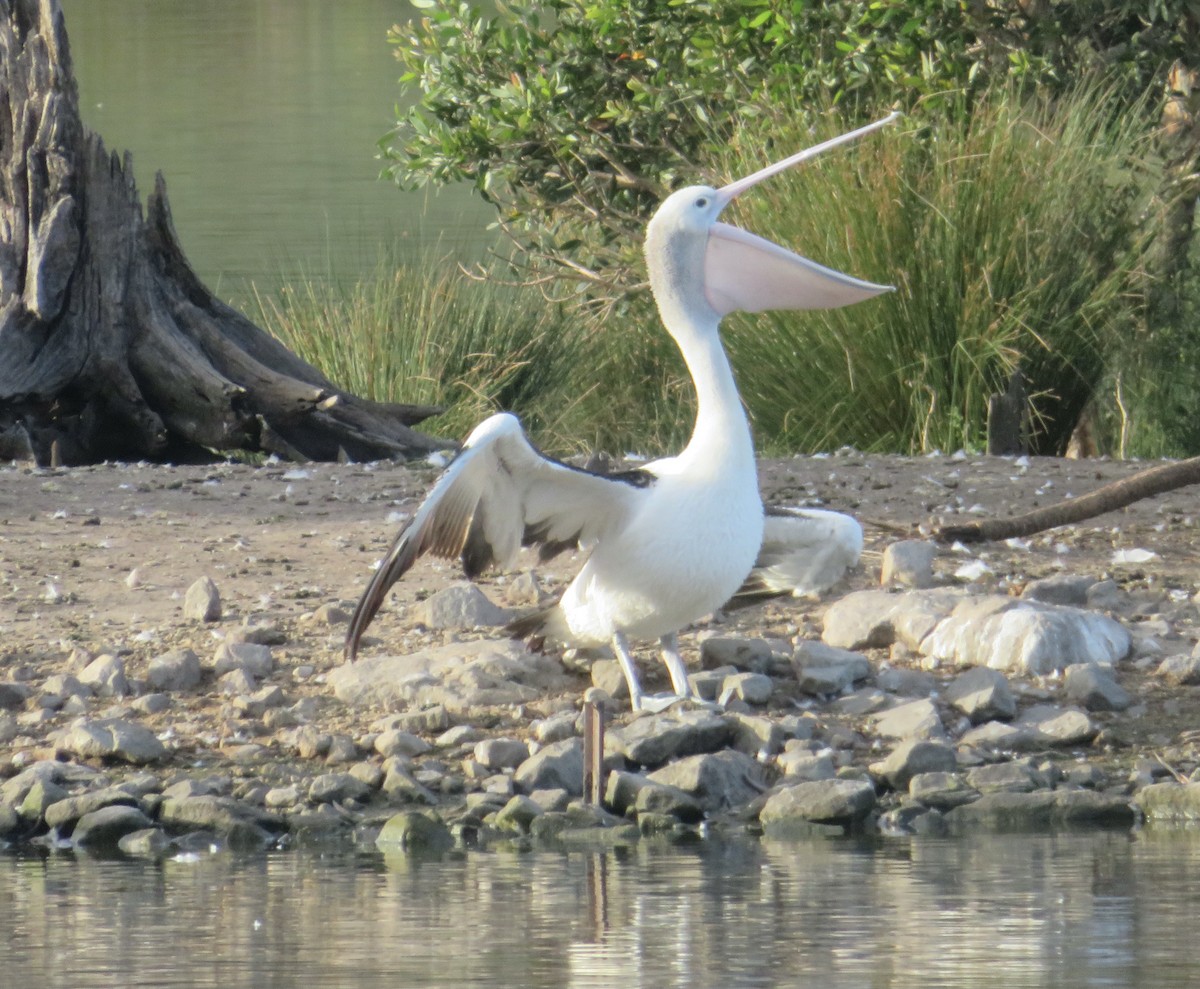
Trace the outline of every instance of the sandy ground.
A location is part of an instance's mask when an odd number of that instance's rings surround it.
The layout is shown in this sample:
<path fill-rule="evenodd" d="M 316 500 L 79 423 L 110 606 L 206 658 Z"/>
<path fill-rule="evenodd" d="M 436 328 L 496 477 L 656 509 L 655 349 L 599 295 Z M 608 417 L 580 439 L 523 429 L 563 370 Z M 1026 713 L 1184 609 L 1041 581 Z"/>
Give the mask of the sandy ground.
<path fill-rule="evenodd" d="M 296 689 L 324 695 L 320 672 L 339 662 L 343 628 L 312 620 L 321 604 L 354 605 L 372 566 L 436 473 L 431 468 L 394 465 L 228 465 L 201 467 L 115 465 L 55 470 L 12 467 L 0 470 L 0 680 L 38 681 L 66 670 L 71 651 L 121 652 L 132 676 L 153 656 L 186 644 L 208 662 L 220 639 L 245 621 L 268 621 L 283 630 L 288 640 L 274 651 L 279 665 L 314 669 Z M 942 456 L 918 458 L 848 454 L 763 461 L 760 477 L 767 500 L 850 511 L 865 524 L 867 547 L 862 564 L 840 591 L 877 583 L 881 553 L 886 544 L 954 514 L 1006 515 L 1087 491 L 1148 466 L 1136 463 Z M 1129 594 L 1122 618 L 1139 639 L 1152 637 L 1164 654 L 1190 651 L 1200 632 L 1196 595 L 1200 582 L 1200 490 L 1185 489 L 1079 525 L 1036 536 L 1025 545 L 989 545 L 968 554 L 945 551 L 935 565 L 948 579 L 975 555 L 989 567 L 981 581 L 1016 593 L 1029 579 L 1060 572 L 1114 578 Z M 1152 675 L 1150 661 L 1123 666 L 1122 682 L 1147 701 L 1121 728 L 1139 745 L 1170 745 L 1200 726 L 1200 688 L 1164 688 Z M 453 566 L 425 559 L 399 586 L 371 629 L 365 652 L 385 646 L 392 652 L 443 638 L 413 625 L 409 605 L 459 577 Z M 823 603 L 776 599 L 729 612 L 724 630 L 747 635 L 818 636 Z M 183 594 L 203 574 L 217 582 L 225 606 L 222 620 L 206 624 L 183 618 Z M 579 560 L 566 553 L 540 572 L 551 589 L 572 574 Z M 1118 549 L 1146 549 L 1156 554 L 1140 564 L 1113 563 Z M 192 715 L 218 717 L 218 707 L 197 696 Z M 340 728 L 356 734 L 355 718 L 367 715 L 339 710 Z M 501 600 L 505 576 L 483 582 L 491 597 Z M 694 662 L 694 637 L 683 636 L 684 654 Z M 659 664 L 644 664 L 653 690 Z"/>

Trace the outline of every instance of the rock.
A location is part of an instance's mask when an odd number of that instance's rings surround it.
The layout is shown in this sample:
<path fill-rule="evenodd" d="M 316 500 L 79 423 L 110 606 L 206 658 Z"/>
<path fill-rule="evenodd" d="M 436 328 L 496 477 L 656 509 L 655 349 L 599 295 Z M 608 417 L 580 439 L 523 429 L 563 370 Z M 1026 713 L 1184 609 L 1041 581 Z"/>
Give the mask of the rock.
<path fill-rule="evenodd" d="M 612 699 L 627 699 L 629 695 L 628 684 L 618 660 L 599 659 L 592 663 L 591 672 L 591 684 L 607 693 Z"/>
<path fill-rule="evenodd" d="M 48 779 L 42 779 L 37 781 L 31 786 L 17 809 L 20 817 L 28 821 L 42 821 L 49 807 L 64 800 L 70 795 L 68 790 L 52 780 Z"/>
<path fill-rule="evenodd" d="M 325 754 L 325 762 L 330 763 L 346 763 L 356 761 L 359 757 L 359 752 L 356 742 L 349 736 L 344 734 L 336 733 L 331 735 L 328 749 Z"/>
<path fill-rule="evenodd" d="M 191 649 L 183 648 L 162 654 L 151 659 L 147 669 L 147 679 L 151 686 L 160 691 L 172 691 L 187 690 L 195 687 L 200 683 L 202 673 L 199 658 Z"/>
<path fill-rule="evenodd" d="M 928 772 L 914 775 L 910 780 L 908 790 L 910 797 L 924 805 L 942 811 L 979 799 L 980 795 L 979 791 L 969 785 L 957 773 L 943 772 Z"/>
<path fill-rule="evenodd" d="M 834 647 L 816 640 L 804 640 L 796 644 L 792 657 L 792 664 L 798 675 L 801 671 L 815 668 L 826 669 L 831 668 L 845 670 L 843 676 L 848 677 L 849 682 L 854 683 L 864 680 L 871 676 L 873 668 L 869 659 L 860 652 Z"/>
<path fill-rule="evenodd" d="M 1047 782 L 1025 762 L 1005 762 L 974 767 L 967 772 L 966 781 L 969 786 L 982 793 L 1007 792 L 1031 792 L 1045 786 Z"/>
<path fill-rule="evenodd" d="M 474 726 L 465 724 L 451 727 L 447 729 L 434 740 L 434 747 L 442 749 L 449 749 L 475 743 L 483 737 L 483 732 Z"/>
<path fill-rule="evenodd" d="M 194 582 L 187 590 L 185 595 L 183 613 L 185 619 L 207 622 L 218 621 L 222 615 L 222 605 L 218 588 L 212 579 L 206 576 Z"/>
<path fill-rule="evenodd" d="M 0 682 L 0 710 L 13 710 L 21 708 L 31 692 L 25 685 L 11 682 Z"/>
<path fill-rule="evenodd" d="M 696 799 L 705 811 L 713 813 L 747 804 L 766 789 L 762 766 L 752 758 L 734 749 L 719 752 L 700 754 L 681 759 L 648 774 L 648 779 L 653 783 L 676 788 Z"/>
<path fill-rule="evenodd" d="M 1016 702 L 1006 677 L 1000 671 L 984 667 L 974 667 L 955 678 L 946 688 L 943 694 L 944 699 L 969 718 L 974 725 L 993 720 L 1009 720 L 1016 715 Z"/>
<path fill-rule="evenodd" d="M 48 827 L 64 831 L 68 831 L 81 818 L 95 811 L 112 806 L 136 806 L 138 802 L 136 796 L 115 787 L 106 787 L 98 790 L 93 790 L 74 796 L 68 796 L 53 803 L 45 809 L 44 820 Z"/>
<path fill-rule="evenodd" d="M 496 815 L 495 826 L 500 830 L 521 833 L 528 833 L 533 820 L 545 812 L 543 808 L 529 796 L 514 795 Z"/>
<path fill-rule="evenodd" d="M 1094 662 L 1109 666 L 1128 654 L 1133 644 L 1128 631 L 1107 616 L 1022 598 L 972 593 L 962 589 L 931 589 L 893 594 L 883 590 L 855 592 L 834 603 L 825 613 L 823 639 L 829 645 L 854 649 L 898 645 L 934 661 L 1044 675 L 1077 663 Z"/>
<path fill-rule="evenodd" d="M 330 671 L 327 678 L 339 700 L 354 706 L 409 709 L 440 708 L 443 719 L 447 712 L 470 715 L 487 706 L 531 703 L 548 693 L 568 689 L 574 684 L 556 659 L 528 651 L 522 644 L 507 640 L 483 640 L 450 644 L 403 656 L 380 656 L 361 659 L 352 664 L 343 664 Z"/>
<path fill-rule="evenodd" d="M 429 628 L 438 629 L 452 629 L 501 626 L 512 618 L 512 613 L 492 603 L 478 586 L 469 582 L 460 582 L 433 594 L 421 603 L 419 610 L 421 622 Z"/>
<path fill-rule="evenodd" d="M 1022 751 L 1041 746 L 1036 739 L 1036 733 L 1024 727 L 1019 727 L 991 720 L 964 733 L 959 739 L 959 746 L 965 748 L 975 748 L 990 751 Z"/>
<path fill-rule="evenodd" d="M 535 790 L 553 788 L 563 789 L 575 796 L 582 796 L 583 758 L 583 742 L 577 738 L 571 738 L 545 746 L 518 767 L 513 778 L 515 785 L 525 793 Z"/>
<path fill-rule="evenodd" d="M 227 635 L 226 641 L 232 643 L 242 642 L 266 646 L 274 646 L 281 645 L 287 642 L 287 635 L 277 624 L 270 620 L 251 616 L 244 618 L 243 624 L 230 630 Z"/>
<path fill-rule="evenodd" d="M 308 789 L 308 798 L 315 803 L 340 803 L 347 800 L 353 800 L 363 802 L 369 800 L 373 792 L 372 787 L 349 772 L 335 772 L 318 775 L 310 783 Z"/>
<path fill-rule="evenodd" d="M 82 719 L 52 736 L 56 747 L 83 759 L 93 758 L 110 759 L 136 764 L 150 763 L 166 756 L 166 749 L 153 732 L 141 725 L 117 718 L 93 720 Z"/>
<path fill-rule="evenodd" d="M 98 657 L 86 666 L 79 674 L 79 682 L 90 688 L 95 695 L 105 697 L 123 697 L 129 695 L 132 691 L 124 673 L 124 663 L 117 657 L 105 654 Z"/>
<path fill-rule="evenodd" d="M 451 726 L 451 720 L 448 712 L 442 705 L 433 705 L 391 716 L 391 727 L 401 730 L 411 732 L 431 733 L 445 731 Z"/>
<path fill-rule="evenodd" d="M 529 758 L 529 747 L 521 740 L 510 738 L 492 738 L 482 740 L 475 745 L 474 758 L 488 769 L 494 770 L 518 767 Z"/>
<path fill-rule="evenodd" d="M 634 806 L 639 822 L 653 815 L 669 816 L 673 821 L 681 821 L 687 823 L 697 823 L 704 818 L 704 809 L 696 796 L 666 782 L 649 781 L 638 789 Z"/>
<path fill-rule="evenodd" d="M 267 790 L 263 798 L 263 805 L 270 810 L 276 810 L 296 806 L 304 798 L 298 785 L 293 784 L 282 787 L 274 787 Z"/>
<path fill-rule="evenodd" d="M 577 716 L 574 711 L 567 711 L 554 716 L 535 721 L 531 726 L 535 738 L 539 743 L 546 744 L 575 736 L 578 732 L 576 726 Z"/>
<path fill-rule="evenodd" d="M 404 767 L 393 760 L 388 760 L 392 765 L 386 765 L 386 772 L 380 788 L 381 793 L 392 803 L 415 803 L 433 806 L 437 801 L 435 794 L 422 783 L 416 780 Z"/>
<path fill-rule="evenodd" d="M 726 720 L 733 730 L 732 746 L 737 750 L 758 759 L 766 759 L 778 752 L 782 748 L 784 735 L 783 730 L 776 720 L 756 715 L 731 712 L 726 714 Z"/>
<path fill-rule="evenodd" d="M 628 809 L 635 806 L 638 792 L 649 783 L 645 776 L 620 770 L 615 770 L 607 774 L 605 786 L 604 805 L 614 813 L 620 815 L 625 814 Z"/>
<path fill-rule="evenodd" d="M 242 671 L 252 677 L 259 679 L 269 676 L 275 667 L 269 646 L 249 642 L 225 641 L 218 647 L 214 656 L 214 671 L 218 678 L 235 671 Z"/>
<path fill-rule="evenodd" d="M 174 847 L 173 841 L 162 829 L 155 827 L 149 827 L 126 834 L 118 840 L 118 849 L 124 854 L 132 857 L 151 858 L 158 859 L 166 856 Z"/>
<path fill-rule="evenodd" d="M 744 672 L 730 675 L 724 678 L 718 702 L 722 707 L 735 700 L 754 705 L 765 705 L 770 699 L 775 685 L 770 676 L 761 673 Z"/>
<path fill-rule="evenodd" d="M 949 773 L 957 768 L 957 760 L 953 749 L 943 743 L 916 739 L 909 739 L 900 743 L 883 761 L 871 765 L 871 772 L 885 780 L 892 789 L 903 792 L 908 789 L 910 781 L 915 775 L 933 773 Z"/>
<path fill-rule="evenodd" d="M 551 597 L 544 589 L 540 580 L 534 571 L 526 571 L 514 576 L 504 589 L 504 600 L 510 607 L 525 608 L 533 608 L 542 607 Z"/>
<path fill-rule="evenodd" d="M 1111 665 L 1129 654 L 1133 641 L 1124 627 L 1105 615 L 1023 599 L 988 595 L 962 602 L 921 641 L 918 650 L 921 655 L 959 665 L 983 666 L 1035 675 L 1045 675 L 1079 663 Z"/>
<path fill-rule="evenodd" d="M 775 762 L 785 775 L 787 782 L 815 781 L 835 778 L 837 774 L 832 755 L 828 753 L 815 753 L 800 749 L 796 749 L 779 754 Z"/>
<path fill-rule="evenodd" d="M 316 608 L 311 616 L 314 624 L 333 627 L 348 625 L 350 618 L 350 614 L 338 605 L 331 603 L 325 603 Z"/>
<path fill-rule="evenodd" d="M 1078 607 L 1089 607 L 1088 591 L 1096 582 L 1092 577 L 1062 574 L 1027 582 L 1020 596 L 1050 604 Z"/>
<path fill-rule="evenodd" d="M 886 586 L 893 584 L 914 588 L 926 588 L 932 586 L 935 582 L 932 565 L 938 549 L 934 542 L 923 540 L 903 540 L 889 545 L 884 549 L 880 583 Z"/>
<path fill-rule="evenodd" d="M 389 729 L 380 733 L 374 740 L 374 750 L 385 758 L 399 756 L 409 758 L 426 754 L 433 748 L 429 743 L 415 734 L 397 729 Z"/>
<path fill-rule="evenodd" d="M 773 654 L 770 645 L 764 639 L 712 636 L 702 640 L 700 644 L 700 664 L 702 669 L 709 670 L 725 666 L 732 666 L 740 670 L 748 670 L 752 672 L 768 673 L 773 665 Z"/>
<path fill-rule="evenodd" d="M 1084 712 L 1074 708 L 1062 708 L 1052 705 L 1037 705 L 1024 712 L 1016 722 L 1017 726 L 1030 730 L 1044 745 L 1065 746 L 1086 744 L 1096 737 L 1099 729 Z"/>
<path fill-rule="evenodd" d="M 1068 666 L 1064 679 L 1065 696 L 1068 700 L 1081 705 L 1090 711 L 1122 711 L 1130 707 L 1133 701 L 1131 696 L 1116 681 L 1110 669 L 1091 664 Z"/>
<path fill-rule="evenodd" d="M 867 781 L 836 779 L 827 781 L 807 782 L 784 786 L 767 799 L 761 810 L 759 818 L 768 836 L 786 836 L 797 822 L 816 824 L 830 824 L 847 827 L 860 823 L 876 805 L 875 789 Z"/>
<path fill-rule="evenodd" d="M 131 709 L 135 712 L 143 715 L 150 716 L 161 713 L 172 706 L 172 699 L 166 694 L 157 692 L 144 695 L 133 700 L 130 705 Z"/>
<path fill-rule="evenodd" d="M 903 667 L 888 666 L 879 670 L 875 678 L 876 686 L 889 693 L 909 697 L 927 698 L 932 696 L 937 687 L 937 682 L 930 672 Z"/>
<path fill-rule="evenodd" d="M 609 745 L 632 763 L 645 766 L 659 766 L 675 758 L 700 753 L 717 751 L 724 748 L 732 741 L 733 729 L 727 718 L 707 711 L 684 711 L 677 713 L 666 713 L 655 715 L 643 715 L 622 728 L 610 730 L 607 737 Z"/>
<path fill-rule="evenodd" d="M 936 705 L 929 699 L 921 699 L 904 703 L 883 711 L 872 718 L 872 727 L 879 734 L 885 737 L 903 739 L 944 739 L 945 733 Z"/>
<path fill-rule="evenodd" d="M 386 849 L 394 847 L 409 852 L 441 852 L 453 846 L 453 837 L 444 822 L 435 815 L 412 811 L 395 814 L 384 825 L 376 839 L 377 846 Z"/>
<path fill-rule="evenodd" d="M 1088 827 L 1128 829 L 1137 821 L 1134 809 L 1125 797 L 1086 790 L 1041 791 L 1027 793 L 997 792 L 986 794 L 978 800 L 949 810 L 945 815 L 947 824 L 952 831 L 1040 831 L 1051 828 Z"/>
<path fill-rule="evenodd" d="M 1191 686 L 1200 684 L 1200 654 L 1194 652 L 1190 655 L 1176 655 L 1165 658 L 1157 667 L 1156 674 L 1172 684 L 1182 686 Z"/>
<path fill-rule="evenodd" d="M 1174 782 L 1163 782 L 1147 785 L 1134 794 L 1132 802 L 1145 816 L 1148 822 L 1194 822 L 1200 820 L 1200 783 L 1196 782 L 1181 784 Z"/>
<path fill-rule="evenodd" d="M 848 666 L 809 666 L 800 668 L 796 672 L 798 687 L 804 693 L 818 697 L 826 697 L 839 694 L 853 684 L 853 670 Z"/>
<path fill-rule="evenodd" d="M 571 796 L 567 791 L 557 788 L 532 791 L 529 795 L 530 799 L 544 812 L 559 812 L 567 809 L 571 801 Z"/>
<path fill-rule="evenodd" d="M 72 833 L 72 840 L 76 846 L 95 850 L 116 849 L 121 838 L 132 833 L 152 827 L 153 822 L 137 807 L 122 805 L 111 805 L 90 812 L 79 818 Z"/>
<path fill-rule="evenodd" d="M 257 851 L 267 846 L 273 839 L 273 834 L 285 830 L 285 822 L 277 816 L 228 797 L 216 796 L 189 796 L 180 798 L 167 798 L 162 801 L 158 816 L 159 822 L 170 830 L 178 832 L 200 830 L 211 831 L 222 837 L 232 848 Z"/>
<path fill-rule="evenodd" d="M 252 674 L 241 668 L 236 668 L 220 676 L 217 682 L 218 688 L 222 694 L 237 696 L 253 693 L 257 686 L 257 682 Z"/>
<path fill-rule="evenodd" d="M 919 644 L 953 609 L 968 594 L 965 590 L 953 588 L 914 591 L 898 594 L 885 590 L 870 590 L 851 593 L 834 602 L 824 613 L 822 641 L 829 645 L 852 650 L 888 647 L 898 640 L 914 652 Z"/>

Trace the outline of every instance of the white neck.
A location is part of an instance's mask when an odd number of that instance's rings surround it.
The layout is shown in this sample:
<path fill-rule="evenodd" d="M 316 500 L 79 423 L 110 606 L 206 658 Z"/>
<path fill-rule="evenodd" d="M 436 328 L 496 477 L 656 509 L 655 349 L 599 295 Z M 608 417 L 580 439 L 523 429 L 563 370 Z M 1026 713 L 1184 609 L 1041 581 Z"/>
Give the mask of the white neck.
<path fill-rule="evenodd" d="M 719 318 L 706 306 L 679 306 L 661 305 L 663 319 L 681 351 L 693 381 L 697 396 L 697 413 L 691 439 L 678 458 L 695 469 L 709 469 L 721 473 L 754 470 L 754 449 L 749 425 L 727 356 L 717 330 Z M 696 312 L 701 307 L 708 312 Z"/>

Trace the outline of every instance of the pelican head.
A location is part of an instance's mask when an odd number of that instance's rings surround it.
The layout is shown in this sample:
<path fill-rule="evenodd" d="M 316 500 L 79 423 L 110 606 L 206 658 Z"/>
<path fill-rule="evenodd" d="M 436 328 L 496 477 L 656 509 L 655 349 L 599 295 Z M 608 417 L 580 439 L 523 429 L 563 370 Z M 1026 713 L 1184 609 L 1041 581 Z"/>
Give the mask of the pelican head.
<path fill-rule="evenodd" d="M 681 309 L 708 324 L 735 310 L 754 312 L 770 309 L 837 308 L 870 298 L 892 288 L 859 280 L 824 267 L 760 237 L 719 221 L 720 213 L 739 195 L 771 176 L 886 125 L 899 117 L 894 113 L 884 119 L 799 152 L 719 188 L 702 185 L 690 186 L 672 193 L 659 207 L 647 227 L 645 250 L 652 288 L 668 326 L 667 311 Z"/>

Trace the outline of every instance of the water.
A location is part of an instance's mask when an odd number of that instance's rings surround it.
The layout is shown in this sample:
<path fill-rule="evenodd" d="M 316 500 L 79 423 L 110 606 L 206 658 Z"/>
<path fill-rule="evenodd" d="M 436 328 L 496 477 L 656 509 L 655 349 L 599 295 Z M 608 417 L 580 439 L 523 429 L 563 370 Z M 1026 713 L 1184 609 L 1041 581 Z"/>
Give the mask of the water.
<path fill-rule="evenodd" d="M 977 837 L 955 840 L 696 843 L 682 847 L 649 842 L 625 850 L 477 852 L 430 862 L 369 854 L 289 852 L 242 860 L 226 855 L 158 864 L 50 857 L 0 857 L 0 984 L 16 987 L 355 987 L 616 987 L 643 989 L 793 986 L 826 989 L 929 989 L 951 987 L 1170 989 L 1200 984 L 1200 952 L 1195 951 L 1195 921 L 1200 905 L 1200 835 L 1195 832 Z"/>
<path fill-rule="evenodd" d="M 354 277 L 372 271 L 384 245 L 413 244 L 474 257 L 493 241 L 484 229 L 494 214 L 464 186 L 436 194 L 403 193 L 379 177 L 378 142 L 392 124 L 400 70 L 385 36 L 389 26 L 412 15 L 411 6 L 395 0 L 62 0 L 85 123 L 102 136 L 110 150 L 131 151 L 139 190 L 152 190 L 155 171 L 164 172 L 177 231 L 190 260 L 206 283 L 227 298 L 244 292 L 248 281 L 268 289 L 294 277 Z"/>

